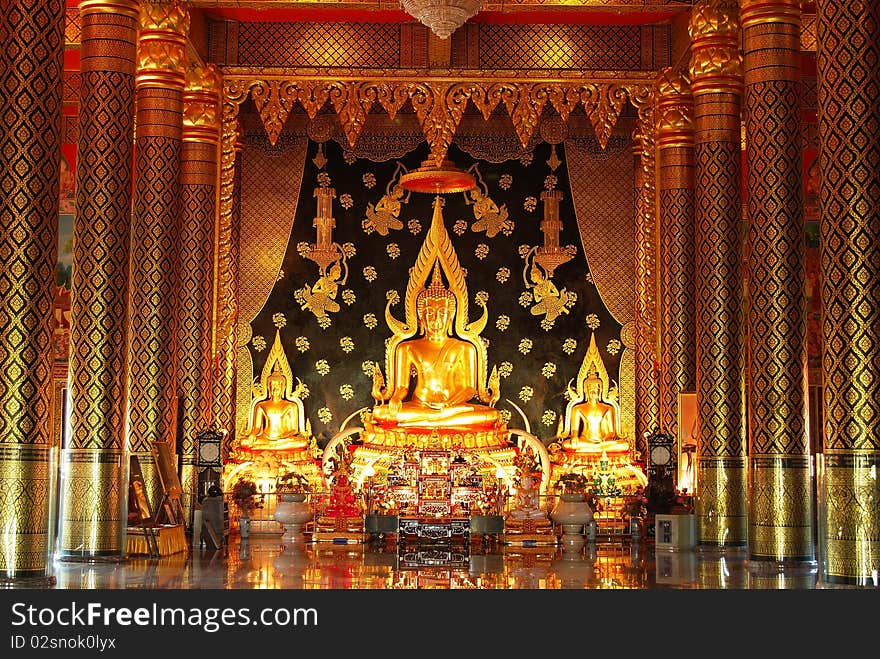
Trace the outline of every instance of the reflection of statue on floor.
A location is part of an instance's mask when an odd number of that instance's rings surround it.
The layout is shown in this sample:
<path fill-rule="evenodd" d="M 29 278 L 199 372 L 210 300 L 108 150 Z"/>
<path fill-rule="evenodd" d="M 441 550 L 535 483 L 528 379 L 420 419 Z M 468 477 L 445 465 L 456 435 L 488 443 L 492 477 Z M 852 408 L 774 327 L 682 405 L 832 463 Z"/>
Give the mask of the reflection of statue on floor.
<path fill-rule="evenodd" d="M 241 439 L 241 446 L 253 450 L 294 450 L 308 447 L 309 439 L 302 434 L 300 426 L 300 410 L 295 401 L 286 399 L 284 394 L 287 383 L 284 374 L 276 370 L 267 378 L 268 398 L 254 405 L 246 436 Z"/>
<path fill-rule="evenodd" d="M 500 416 L 494 407 L 468 402 L 477 395 L 477 351 L 473 344 L 453 336 L 456 301 L 454 294 L 444 286 L 439 266 L 435 266 L 430 284 L 420 292 L 417 299 L 418 320 L 421 336 L 400 342 L 395 352 L 393 366 L 396 385 L 387 402 L 374 408 L 373 417 L 379 424 L 396 424 L 400 426 L 495 427 Z M 415 384 L 410 395 L 410 374 L 415 372 Z M 377 382 L 375 388 L 381 389 L 381 383 Z"/>

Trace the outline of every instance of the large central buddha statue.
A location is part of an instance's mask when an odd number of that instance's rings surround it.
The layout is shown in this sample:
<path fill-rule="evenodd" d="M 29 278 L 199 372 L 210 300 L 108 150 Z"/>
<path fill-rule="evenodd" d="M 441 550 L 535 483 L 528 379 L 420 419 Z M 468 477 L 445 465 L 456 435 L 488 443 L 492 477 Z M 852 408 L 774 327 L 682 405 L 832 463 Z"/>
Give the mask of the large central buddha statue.
<path fill-rule="evenodd" d="M 373 396 L 376 401 L 371 417 L 374 426 L 389 430 L 396 429 L 433 432 L 449 429 L 455 434 L 462 430 L 468 433 L 488 431 L 493 436 L 504 426 L 494 405 L 500 396 L 497 369 L 487 378 L 487 360 L 486 349 L 480 337 L 488 318 L 485 301 L 477 298 L 483 312 L 477 320 L 469 321 L 468 295 L 464 272 L 460 265 L 444 225 L 442 214 L 442 200 L 439 195 L 435 199 L 431 225 L 411 271 L 404 300 L 405 319 L 401 322 L 390 312 L 395 299 L 390 296 L 386 309 L 386 320 L 393 334 L 386 347 L 387 388 L 378 365 L 374 374 Z"/>
<path fill-rule="evenodd" d="M 417 299 L 418 331 L 416 337 L 400 342 L 396 347 L 393 364 L 395 385 L 387 402 L 374 407 L 373 417 L 376 422 L 385 426 L 392 424 L 405 427 L 495 427 L 500 419 L 496 408 L 470 401 L 478 394 L 478 353 L 473 343 L 454 337 L 455 296 L 443 283 L 439 266 L 434 266 L 430 284 L 419 292 Z"/>

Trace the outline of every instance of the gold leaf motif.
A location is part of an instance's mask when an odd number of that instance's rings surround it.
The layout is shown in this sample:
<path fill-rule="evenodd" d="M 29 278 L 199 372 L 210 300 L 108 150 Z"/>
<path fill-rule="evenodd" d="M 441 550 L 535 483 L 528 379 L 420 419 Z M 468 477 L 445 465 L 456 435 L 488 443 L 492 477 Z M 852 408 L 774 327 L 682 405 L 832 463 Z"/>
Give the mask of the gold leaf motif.
<path fill-rule="evenodd" d="M 251 96 L 260 115 L 270 142 L 273 146 L 276 144 L 292 106 L 293 99 L 291 93 L 282 94 L 279 81 L 275 80 L 265 81 L 260 80 L 251 87 Z M 290 87 L 286 87 L 286 91 L 290 91 Z"/>
<path fill-rule="evenodd" d="M 590 84 L 585 86 L 581 93 L 581 98 L 586 112 L 594 128 L 597 139 L 602 149 L 606 147 L 607 143 L 616 124 L 626 98 L 626 93 L 625 89 L 616 85 L 604 85 Z"/>
<path fill-rule="evenodd" d="M 338 83 L 331 85 L 328 95 L 339 119 L 340 124 L 347 138 L 349 146 L 353 147 L 363 127 L 367 114 L 372 106 L 374 94 L 364 93 L 375 89 L 368 83 L 350 83 Z"/>

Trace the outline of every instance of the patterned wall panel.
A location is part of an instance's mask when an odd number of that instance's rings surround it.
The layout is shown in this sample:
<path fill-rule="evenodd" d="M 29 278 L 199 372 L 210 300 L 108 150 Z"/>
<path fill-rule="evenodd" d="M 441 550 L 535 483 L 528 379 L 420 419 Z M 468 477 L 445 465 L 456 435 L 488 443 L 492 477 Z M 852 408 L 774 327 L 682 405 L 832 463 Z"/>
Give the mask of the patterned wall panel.
<path fill-rule="evenodd" d="M 383 215 L 393 183 L 402 172 L 420 165 L 427 152 L 427 144 L 399 159 L 375 164 L 345 155 L 333 141 L 323 145 L 328 162 L 321 170 L 312 161 L 318 146 L 310 142 L 292 231 L 277 282 L 253 322 L 248 347 L 253 356 L 255 377 L 260 373 L 277 329 L 294 373 L 306 386 L 305 410 L 320 444 L 329 439 L 348 416 L 373 404 L 370 396 L 372 364 L 385 362 L 384 345 L 390 334 L 383 319 L 386 296 L 405 291 L 408 271 L 422 243 L 431 213 L 432 196 L 414 193 L 403 198 L 395 214 Z M 490 365 L 498 365 L 502 379 L 500 408 L 511 417 L 512 427 L 524 427 L 516 407 L 524 410 L 534 433 L 543 438 L 554 436 L 565 404 L 564 387 L 577 373 L 593 330 L 612 380 L 620 381 L 620 324 L 608 313 L 590 277 L 574 213 L 564 152 L 555 171 L 549 168 L 550 145 L 542 144 L 524 158 L 497 164 L 473 161 L 453 145 L 449 153 L 457 164 L 478 174 L 482 192 L 494 202 L 496 208 L 485 216 L 485 202 L 479 208 L 463 194 L 445 195 L 444 218 L 467 276 L 469 295 L 487 300 L 490 321 L 482 335 L 487 341 Z M 540 192 L 546 187 L 562 190 L 560 245 L 570 245 L 571 260 L 557 268 L 542 305 L 532 296 L 532 248 L 542 244 Z M 311 222 L 317 211 L 313 188 L 323 185 L 336 188 L 334 241 L 342 247 L 346 259 L 340 271 L 320 280 L 317 265 L 303 256 L 316 234 Z M 268 204 L 259 212 L 269 215 L 285 212 Z M 266 176 L 268 172 L 247 172 L 245 177 Z M 631 184 L 624 195 L 631 200 Z"/>
<path fill-rule="evenodd" d="M 43 576 L 47 568 L 52 467 L 48 448 L 52 443 L 52 361 L 51 348 L 58 232 L 61 98 L 63 58 L 63 3 L 59 0 L 20 0 L 0 11 L 0 90 L 0 122 L 0 255 L 0 410 L 0 528 L 4 529 L 4 551 L 0 552 L 0 577 Z"/>
<path fill-rule="evenodd" d="M 547 25 L 499 25 L 485 24 L 480 26 L 479 42 L 480 46 L 479 69 L 534 69 L 637 70 L 642 68 L 641 48 L 642 28 L 638 26 L 602 26 L 551 24 Z"/>
<path fill-rule="evenodd" d="M 66 46 L 77 46 L 80 42 L 82 33 L 79 12 L 78 8 L 69 7 L 65 9 L 64 41 Z"/>
<path fill-rule="evenodd" d="M 236 429 L 246 424 L 249 405 L 252 395 L 252 381 L 261 374 L 254 371 L 248 346 L 251 341 L 251 325 L 279 278 L 284 276 L 282 264 L 297 212 L 308 142 L 306 136 L 292 137 L 283 136 L 275 147 L 270 146 L 265 138 L 249 138 L 242 154 L 241 235 L 239 245 L 238 273 L 240 282 L 237 378 Z M 302 218 L 310 227 L 312 218 Z"/>
<path fill-rule="evenodd" d="M 622 327 L 634 328 L 636 303 L 635 258 L 636 231 L 634 214 L 633 189 L 635 170 L 630 140 L 626 138 L 612 138 L 604 151 L 600 149 L 594 138 L 566 140 L 566 150 L 573 198 L 582 247 L 590 267 L 590 275 L 605 306 Z M 621 339 L 624 350 L 621 360 L 621 424 L 627 428 L 631 437 L 635 426 L 635 365 L 633 352 L 636 339 L 627 340 L 626 332 L 622 330 Z"/>
<path fill-rule="evenodd" d="M 880 568 L 877 549 L 880 544 L 880 508 L 875 504 L 880 493 L 875 472 L 880 455 L 880 377 L 880 346 L 877 329 L 880 324 L 880 223 L 876 222 L 880 208 L 880 51 L 875 36 L 880 20 L 880 7 L 877 3 L 857 4 L 820 0 L 818 44 L 821 188 L 820 250 L 822 267 L 823 339 L 823 368 L 825 375 L 825 456 L 824 527 L 827 531 L 825 575 L 832 581 L 868 584 Z"/>
<path fill-rule="evenodd" d="M 400 39 L 400 25 L 395 24 L 343 23 L 277 23 L 243 22 L 238 25 L 238 66 L 249 66 L 395 68 L 399 63 Z"/>

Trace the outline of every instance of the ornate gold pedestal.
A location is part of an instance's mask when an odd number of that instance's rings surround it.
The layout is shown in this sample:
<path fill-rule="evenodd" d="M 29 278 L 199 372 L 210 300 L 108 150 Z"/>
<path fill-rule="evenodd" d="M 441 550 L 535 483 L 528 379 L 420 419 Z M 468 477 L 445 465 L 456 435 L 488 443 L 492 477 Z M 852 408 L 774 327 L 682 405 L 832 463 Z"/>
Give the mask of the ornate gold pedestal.
<path fill-rule="evenodd" d="M 520 546 L 557 545 L 557 539 L 550 518 L 516 520 L 508 518 L 505 522 L 505 531 L 500 540 L 502 544 Z"/>
<path fill-rule="evenodd" d="M 366 541 L 367 535 L 364 530 L 364 517 L 322 517 L 317 518 L 312 536 L 312 542 L 331 542 L 335 544 L 361 544 Z"/>

